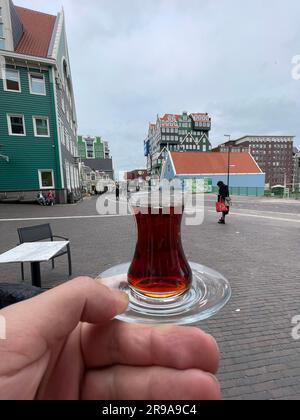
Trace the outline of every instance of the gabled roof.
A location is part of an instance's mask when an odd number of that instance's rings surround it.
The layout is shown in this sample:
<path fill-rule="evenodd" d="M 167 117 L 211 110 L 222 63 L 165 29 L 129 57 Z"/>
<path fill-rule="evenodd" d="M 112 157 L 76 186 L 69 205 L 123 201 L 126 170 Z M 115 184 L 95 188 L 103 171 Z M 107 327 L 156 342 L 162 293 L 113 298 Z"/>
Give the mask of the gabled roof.
<path fill-rule="evenodd" d="M 24 28 L 24 32 L 15 50 L 18 53 L 47 58 L 50 43 L 56 20 L 56 16 L 55 16 L 16 6 L 15 8 Z"/>
<path fill-rule="evenodd" d="M 171 152 L 170 154 L 175 168 L 176 174 L 194 175 L 195 174 L 224 174 L 228 172 L 228 153 L 208 152 Z M 258 174 L 263 172 L 249 153 L 232 153 L 230 159 L 230 172 L 236 174 Z"/>
<path fill-rule="evenodd" d="M 168 122 L 175 119 L 177 122 L 181 117 L 182 116 L 175 114 L 165 114 L 164 116 L 160 118 L 161 121 L 165 121 Z"/>
<path fill-rule="evenodd" d="M 196 116 L 208 116 L 208 114 L 206 113 L 192 113 L 189 115 Z"/>

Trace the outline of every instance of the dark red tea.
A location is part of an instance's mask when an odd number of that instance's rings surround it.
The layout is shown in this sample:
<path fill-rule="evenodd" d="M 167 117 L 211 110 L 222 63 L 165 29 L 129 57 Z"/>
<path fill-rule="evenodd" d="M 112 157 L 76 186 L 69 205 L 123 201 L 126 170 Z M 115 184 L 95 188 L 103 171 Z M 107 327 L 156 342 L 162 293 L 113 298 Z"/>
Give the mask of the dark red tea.
<path fill-rule="evenodd" d="M 181 240 L 181 228 L 182 214 L 174 214 L 179 212 L 173 206 L 169 210 L 169 214 L 163 214 L 163 208 L 155 209 L 158 214 L 151 214 L 151 207 L 148 209 L 135 208 L 135 212 L 138 234 L 137 244 L 134 257 L 128 273 L 128 280 L 131 287 L 138 292 L 149 297 L 160 298 L 167 298 L 184 293 L 189 287 L 192 280 L 192 272 L 184 253 Z"/>

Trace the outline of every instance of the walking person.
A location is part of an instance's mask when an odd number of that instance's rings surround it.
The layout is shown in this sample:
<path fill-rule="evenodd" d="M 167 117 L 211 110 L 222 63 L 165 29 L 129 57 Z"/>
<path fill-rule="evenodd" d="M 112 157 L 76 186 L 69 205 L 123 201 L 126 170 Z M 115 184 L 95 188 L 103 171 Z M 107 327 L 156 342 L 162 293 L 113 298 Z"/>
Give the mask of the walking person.
<path fill-rule="evenodd" d="M 219 181 L 217 185 L 219 188 L 218 201 L 219 203 L 223 203 L 225 205 L 226 209 L 224 207 L 224 211 L 222 212 L 222 216 L 218 223 L 221 224 L 225 224 L 225 219 L 227 214 L 228 216 L 229 212 L 229 205 L 230 201 L 229 190 L 228 186 L 221 181 Z"/>
<path fill-rule="evenodd" d="M 119 201 L 120 191 L 120 187 L 119 183 L 116 183 L 116 200 Z"/>

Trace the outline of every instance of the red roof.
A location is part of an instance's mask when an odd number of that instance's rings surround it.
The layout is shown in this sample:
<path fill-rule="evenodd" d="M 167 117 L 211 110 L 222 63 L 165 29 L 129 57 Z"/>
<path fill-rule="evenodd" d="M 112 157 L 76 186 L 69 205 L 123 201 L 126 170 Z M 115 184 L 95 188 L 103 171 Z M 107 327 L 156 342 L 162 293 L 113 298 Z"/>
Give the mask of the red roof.
<path fill-rule="evenodd" d="M 16 49 L 16 52 L 41 57 L 47 57 L 50 43 L 56 19 L 56 16 L 51 15 L 20 7 L 15 7 L 18 14 L 24 26 L 24 33 Z"/>
<path fill-rule="evenodd" d="M 206 152 L 171 152 L 171 156 L 176 170 L 176 174 L 223 174 L 228 172 L 228 153 Z M 230 161 L 230 172 L 233 173 L 248 174 L 263 173 L 249 153 L 231 153 Z"/>
<path fill-rule="evenodd" d="M 195 116 L 208 116 L 208 114 L 206 113 L 193 113 L 190 115 Z"/>
<path fill-rule="evenodd" d="M 159 118 L 163 121 L 168 121 L 169 123 L 170 119 L 174 119 L 175 116 L 175 120 L 178 121 L 181 117 L 180 115 L 174 114 L 166 114 L 161 118 Z"/>

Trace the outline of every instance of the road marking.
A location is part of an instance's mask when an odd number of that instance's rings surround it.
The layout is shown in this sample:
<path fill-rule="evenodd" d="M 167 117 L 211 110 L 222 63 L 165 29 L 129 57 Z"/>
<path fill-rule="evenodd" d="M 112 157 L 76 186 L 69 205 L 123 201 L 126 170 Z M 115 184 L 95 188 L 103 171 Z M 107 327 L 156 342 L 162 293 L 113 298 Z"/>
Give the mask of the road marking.
<path fill-rule="evenodd" d="M 277 217 L 267 216 L 243 213 L 240 213 L 230 212 L 231 215 L 246 217 L 250 217 L 266 219 L 280 221 L 296 223 L 300 223 L 300 220 L 296 219 L 292 219 Z M 208 211 L 211 213 L 216 213 L 215 211 L 211 210 Z"/>
<path fill-rule="evenodd" d="M 60 220 L 67 220 L 94 219 L 105 218 L 124 217 L 128 217 L 133 215 L 129 214 L 127 215 L 94 215 L 80 216 L 82 215 L 74 216 L 45 217 L 33 218 L 20 218 L 4 219 L 0 219 L 0 222 L 16 222 L 37 221 Z M 232 212 L 229 214 L 237 216 L 248 217 L 260 218 L 264 219 L 280 221 L 296 223 L 300 223 L 300 219 L 292 219 L 280 217 L 266 216 L 256 214 Z M 189 208 L 184 212 L 188 215 L 196 213 L 203 213 L 203 210 L 196 209 L 196 211 Z M 214 210 L 207 210 L 211 213 L 217 214 Z M 280 214 L 285 214 L 284 212 Z"/>
<path fill-rule="evenodd" d="M 279 211 L 261 210 L 258 210 L 245 208 L 240 207 L 242 208 L 237 208 L 237 210 L 242 210 L 251 212 L 252 211 L 253 211 L 261 213 L 277 214 L 283 215 L 294 216 L 299 217 L 300 216 L 300 212 L 298 213 L 281 212 Z M 250 212 L 249 214 L 251 214 Z"/>
<path fill-rule="evenodd" d="M 120 215 L 122 216 L 116 215 L 99 215 L 79 216 L 71 216 L 51 217 L 30 218 L 25 218 L 5 219 L 0 219 L 0 222 L 9 222 L 30 221 L 39 221 L 56 220 L 77 219 L 83 219 L 104 218 L 121 217 L 125 217 L 132 216 L 129 214 L 127 215 Z"/>

